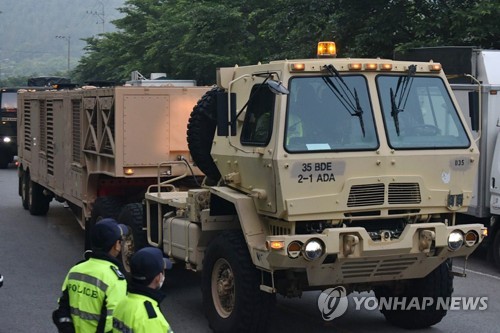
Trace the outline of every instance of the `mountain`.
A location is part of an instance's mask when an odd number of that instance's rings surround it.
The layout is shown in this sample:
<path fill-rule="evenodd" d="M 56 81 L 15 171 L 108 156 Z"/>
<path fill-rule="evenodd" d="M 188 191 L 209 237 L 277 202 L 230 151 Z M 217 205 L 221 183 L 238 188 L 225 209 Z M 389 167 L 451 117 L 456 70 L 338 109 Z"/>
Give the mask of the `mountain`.
<path fill-rule="evenodd" d="M 16 76 L 51 75 L 59 73 L 67 74 L 68 64 L 68 52 L 69 50 L 70 68 L 74 68 L 77 64 L 79 59 L 84 53 L 85 42 L 80 39 L 99 35 L 100 33 L 114 31 L 115 27 L 110 22 L 118 18 L 122 15 L 116 8 L 123 7 L 125 0 L 0 0 L 0 79 Z"/>

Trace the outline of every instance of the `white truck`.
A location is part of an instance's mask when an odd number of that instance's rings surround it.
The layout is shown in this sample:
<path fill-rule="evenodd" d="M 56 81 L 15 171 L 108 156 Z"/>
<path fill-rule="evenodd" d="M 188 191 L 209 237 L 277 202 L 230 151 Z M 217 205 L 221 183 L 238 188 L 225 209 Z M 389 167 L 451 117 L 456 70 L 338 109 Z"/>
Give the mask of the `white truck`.
<path fill-rule="evenodd" d="M 479 167 L 474 187 L 472 200 L 467 212 L 458 215 L 458 221 L 470 221 L 472 216 L 479 222 L 488 227 L 488 236 L 483 243 L 488 249 L 488 255 L 494 262 L 496 266 L 500 268 L 500 225 L 499 221 L 500 211 L 500 73 L 500 50 L 488 50 L 471 47 L 451 47 L 435 47 L 412 49 L 401 55 L 397 55 L 396 58 L 407 60 L 434 61 L 441 62 L 449 80 L 452 90 L 479 147 L 480 151 Z M 472 107 L 471 113 L 467 111 Z"/>

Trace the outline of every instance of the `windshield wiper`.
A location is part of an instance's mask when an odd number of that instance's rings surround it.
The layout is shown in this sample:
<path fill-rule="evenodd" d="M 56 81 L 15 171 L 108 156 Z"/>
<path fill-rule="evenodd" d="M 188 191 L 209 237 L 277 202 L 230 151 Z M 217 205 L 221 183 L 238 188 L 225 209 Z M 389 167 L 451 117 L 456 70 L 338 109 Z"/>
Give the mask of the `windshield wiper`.
<path fill-rule="evenodd" d="M 397 135 L 400 135 L 399 121 L 398 114 L 404 111 L 409 95 L 414 76 L 416 72 L 416 65 L 410 65 L 408 68 L 408 74 L 404 77 L 400 76 L 396 88 L 395 93 L 392 88 L 390 88 L 391 110 L 391 116 L 393 117 L 394 123 L 396 130 Z M 396 99 L 398 99 L 397 104 Z"/>
<path fill-rule="evenodd" d="M 364 138 L 365 136 L 365 130 L 363 118 L 363 111 L 360 104 L 356 88 L 355 87 L 353 93 L 342 77 L 332 64 L 324 66 L 332 76 L 334 76 L 341 82 L 340 89 L 335 85 L 331 78 L 327 76 L 323 77 L 323 80 L 351 116 L 357 116 L 359 120 L 360 125 Z"/>

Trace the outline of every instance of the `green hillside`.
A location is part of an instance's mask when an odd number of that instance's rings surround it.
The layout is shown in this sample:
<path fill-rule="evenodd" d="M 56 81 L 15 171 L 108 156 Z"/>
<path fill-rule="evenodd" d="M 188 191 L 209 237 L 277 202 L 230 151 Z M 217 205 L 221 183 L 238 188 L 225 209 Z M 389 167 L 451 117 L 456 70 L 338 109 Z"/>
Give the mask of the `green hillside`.
<path fill-rule="evenodd" d="M 0 81 L 4 81 L 10 77 L 20 76 L 41 75 L 66 74 L 68 63 L 68 45 L 70 54 L 70 66 L 72 70 L 84 52 L 85 43 L 80 39 L 98 35 L 103 32 L 109 32 L 115 30 L 115 26 L 109 22 L 122 16 L 116 8 L 123 6 L 125 0 L 0 0 Z"/>

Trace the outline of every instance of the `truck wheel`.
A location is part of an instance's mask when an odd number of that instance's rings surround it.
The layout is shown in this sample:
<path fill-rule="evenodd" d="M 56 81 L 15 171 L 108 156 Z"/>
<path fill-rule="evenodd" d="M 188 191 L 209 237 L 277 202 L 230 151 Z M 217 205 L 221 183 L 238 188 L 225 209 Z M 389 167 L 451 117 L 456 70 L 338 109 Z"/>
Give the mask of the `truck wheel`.
<path fill-rule="evenodd" d="M 117 197 L 107 196 L 95 198 L 93 205 L 91 213 L 91 217 L 86 221 L 85 226 L 86 231 L 85 234 L 85 249 L 87 250 L 91 249 L 90 234 L 90 229 L 100 220 L 104 218 L 112 218 L 117 220 L 121 210 L 123 204 Z"/>
<path fill-rule="evenodd" d="M 117 220 L 121 210 L 123 204 L 118 198 L 109 196 L 110 197 L 99 197 L 95 199 L 91 213 L 91 225 L 92 227 L 95 223 L 104 218 L 112 218 Z"/>
<path fill-rule="evenodd" d="M 386 298 L 388 303 L 390 297 L 397 297 L 398 303 L 398 309 L 381 309 L 387 321 L 396 326 L 407 329 L 419 329 L 428 327 L 439 323 L 446 314 L 446 303 L 447 298 L 451 297 L 453 290 L 453 276 L 451 272 L 451 261 L 446 261 L 424 278 L 404 281 L 402 288 L 394 288 L 382 287 L 375 290 L 380 305 L 380 298 Z M 418 298 L 418 305 L 411 303 L 414 298 Z"/>
<path fill-rule="evenodd" d="M 268 317 L 275 303 L 275 295 L 262 292 L 259 287 L 260 283 L 260 274 L 253 264 L 245 241 L 242 234 L 238 232 L 224 232 L 218 236 L 208 245 L 203 262 L 202 281 L 203 307 L 210 326 L 216 332 L 260 332 L 266 330 Z"/>
<path fill-rule="evenodd" d="M 220 173 L 210 154 L 217 124 L 217 106 L 216 99 L 217 93 L 224 91 L 216 86 L 213 89 L 204 94 L 193 109 L 188 123 L 187 136 L 188 146 L 193 160 L 203 173 L 208 177 L 207 181 L 207 185 L 215 185 L 221 177 Z"/>
<path fill-rule="evenodd" d="M 492 248 L 492 256 L 496 267 L 500 269 L 500 229 L 497 229 L 494 236 L 493 243 L 491 244 Z"/>
<path fill-rule="evenodd" d="M 23 172 L 19 178 L 19 187 L 20 185 L 19 191 L 21 196 L 22 204 L 23 208 L 27 210 L 29 209 L 29 203 L 28 198 L 29 192 L 28 185 L 30 180 L 29 177 L 29 173 L 27 172 Z"/>
<path fill-rule="evenodd" d="M 118 217 L 118 222 L 126 225 L 129 229 L 129 235 L 125 236 L 125 240 L 122 244 L 122 249 L 121 253 L 123 266 L 127 272 L 130 272 L 130 259 L 134 253 L 145 246 L 147 241 L 145 232 L 143 229 L 143 207 L 141 203 L 131 203 L 124 206 Z"/>
<path fill-rule="evenodd" d="M 40 185 L 34 182 L 28 177 L 29 181 L 28 182 L 28 209 L 31 215 L 40 216 L 46 215 L 49 209 L 49 206 L 51 199 L 48 197 L 43 194 L 44 188 Z"/>

